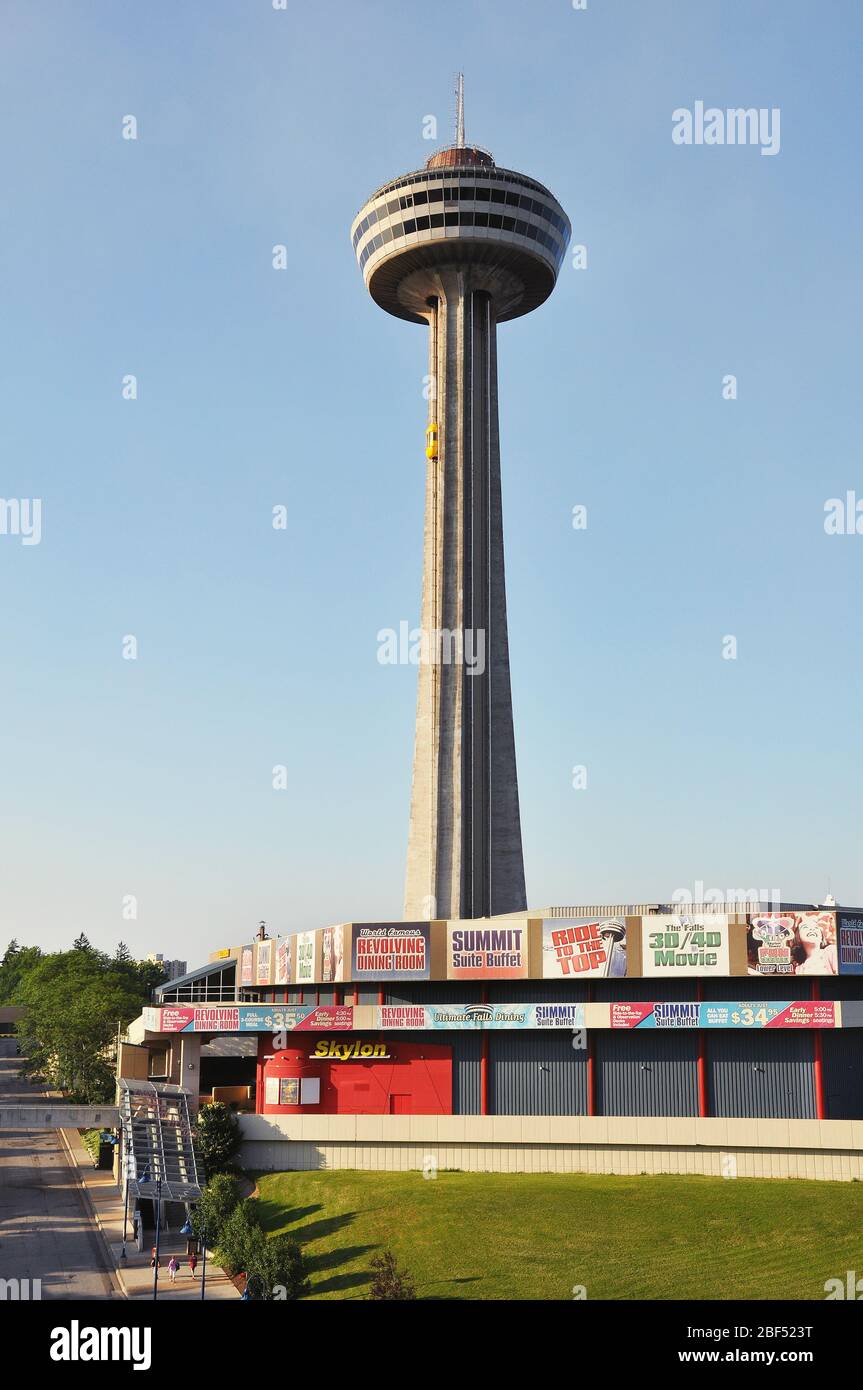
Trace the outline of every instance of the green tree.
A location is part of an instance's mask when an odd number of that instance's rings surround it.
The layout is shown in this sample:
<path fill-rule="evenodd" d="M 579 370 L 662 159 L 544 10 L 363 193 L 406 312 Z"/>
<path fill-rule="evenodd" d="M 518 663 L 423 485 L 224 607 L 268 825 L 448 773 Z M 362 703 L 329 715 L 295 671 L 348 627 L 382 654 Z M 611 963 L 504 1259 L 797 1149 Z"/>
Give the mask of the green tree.
<path fill-rule="evenodd" d="M 241 1202 L 239 1186 L 235 1177 L 227 1172 L 213 1176 L 203 1190 L 201 1200 L 192 1213 L 191 1221 L 195 1234 L 212 1248 L 218 1244 L 221 1233 L 228 1218 Z"/>
<path fill-rule="evenodd" d="M 37 947 L 21 947 L 14 938 L 9 944 L 0 963 L 0 1004 L 12 1003 L 18 986 L 28 971 L 42 959 L 42 951 Z"/>
<path fill-rule="evenodd" d="M 126 952 L 122 955 L 119 947 L 112 964 L 118 975 L 127 980 L 132 988 L 139 993 L 143 1003 L 149 1002 L 156 986 L 164 982 L 165 976 L 164 967 L 156 962 L 134 960 L 121 942 L 121 946 Z"/>
<path fill-rule="evenodd" d="M 218 1173 L 229 1171 L 234 1165 L 241 1141 L 240 1126 L 236 1116 L 224 1103 L 216 1102 L 202 1108 L 199 1113 L 196 1134 L 196 1145 L 204 1171 L 208 1178 Z"/>
<path fill-rule="evenodd" d="M 138 986 L 143 992 L 146 1000 L 150 1000 L 157 985 L 164 983 L 166 976 L 164 966 L 156 962 L 146 961 L 133 961 L 132 966 L 133 974 Z"/>
<path fill-rule="evenodd" d="M 394 1254 L 390 1251 L 385 1251 L 371 1261 L 374 1273 L 368 1297 L 372 1300 L 416 1300 L 415 1286 L 408 1272 L 398 1269 Z"/>
<path fill-rule="evenodd" d="M 20 978 L 13 999 L 27 1011 L 19 1026 L 25 1073 L 43 1075 L 52 1088 L 63 1090 L 73 1098 L 90 1104 L 110 1100 L 114 1093 L 114 1064 L 116 1031 L 138 1015 L 146 999 L 139 980 L 94 948 L 77 946 L 70 951 L 44 956 Z"/>
<path fill-rule="evenodd" d="M 125 942 L 119 941 L 114 958 L 115 963 L 127 963 L 132 961 L 132 956 Z"/>

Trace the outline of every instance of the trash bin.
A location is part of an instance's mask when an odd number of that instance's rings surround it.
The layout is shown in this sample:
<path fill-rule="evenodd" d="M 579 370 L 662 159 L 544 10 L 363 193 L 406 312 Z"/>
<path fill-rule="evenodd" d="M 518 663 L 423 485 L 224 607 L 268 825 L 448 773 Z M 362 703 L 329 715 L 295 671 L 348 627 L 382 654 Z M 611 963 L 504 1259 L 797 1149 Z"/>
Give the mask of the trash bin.
<path fill-rule="evenodd" d="M 99 1139 L 97 1159 L 94 1163 L 94 1168 L 101 1170 L 109 1170 L 113 1169 L 114 1153 L 116 1141 L 113 1135 L 108 1132 L 102 1132 Z"/>

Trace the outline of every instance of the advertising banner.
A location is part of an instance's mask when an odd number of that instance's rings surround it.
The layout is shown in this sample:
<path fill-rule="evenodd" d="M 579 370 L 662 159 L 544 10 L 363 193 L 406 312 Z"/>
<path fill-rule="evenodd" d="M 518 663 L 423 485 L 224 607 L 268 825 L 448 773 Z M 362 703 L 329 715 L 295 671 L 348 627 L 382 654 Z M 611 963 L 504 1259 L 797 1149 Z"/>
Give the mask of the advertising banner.
<path fill-rule="evenodd" d="M 252 945 L 247 945 L 242 948 L 240 958 L 240 970 L 239 981 L 241 986 L 252 986 L 254 978 L 253 972 L 254 968 L 254 949 Z"/>
<path fill-rule="evenodd" d="M 528 977 L 528 919 L 514 919 L 501 926 L 477 926 L 473 920 L 447 922 L 447 979 L 514 979 Z"/>
<path fill-rule="evenodd" d="M 582 1029 L 585 1025 L 584 1003 L 550 1003 L 546 1004 L 486 1004 L 445 1006 L 441 1005 L 381 1005 L 376 1009 L 377 1027 L 382 1030 L 406 1029 L 419 1030 L 445 1029 L 450 1030 L 495 1028 L 516 1029 Z"/>
<path fill-rule="evenodd" d="M 621 977 L 626 975 L 626 926 L 624 917 L 604 918 L 544 919 L 542 925 L 542 978 L 559 978 L 608 976 Z"/>
<path fill-rule="evenodd" d="M 279 1096 L 278 1103 L 281 1105 L 298 1105 L 300 1100 L 300 1078 L 283 1077 L 279 1079 Z"/>
<path fill-rule="evenodd" d="M 664 1028 L 668 1029 L 703 1028 L 833 1028 L 837 1025 L 834 1001 L 779 1001 L 748 1002 L 701 1002 L 626 1003 L 614 1002 L 610 1005 L 611 1028 Z"/>
<path fill-rule="evenodd" d="M 863 974 L 863 915 L 839 912 L 837 926 L 838 936 L 838 965 L 840 974 Z"/>
<path fill-rule="evenodd" d="M 331 1030 L 349 1030 L 353 1028 L 353 1005 L 230 1005 L 222 1006 L 194 1005 L 145 1010 L 145 1027 L 154 1032 L 212 1032 L 217 1033 Z"/>
<path fill-rule="evenodd" d="M 751 916 L 747 936 L 748 974 L 780 974 L 810 976 L 838 974 L 838 959 L 836 945 L 836 914 L 830 910 L 795 913 L 767 913 Z"/>
<path fill-rule="evenodd" d="M 401 924 L 354 923 L 352 927 L 351 958 L 351 977 L 355 982 L 365 979 L 395 980 L 428 979 L 430 971 L 430 922 L 406 922 Z"/>
<path fill-rule="evenodd" d="M 296 984 L 303 985 L 315 983 L 315 931 L 297 933 L 295 937 L 296 948 Z"/>
<path fill-rule="evenodd" d="M 342 924 L 321 929 L 321 983 L 339 983 L 344 981 L 344 929 Z"/>
<path fill-rule="evenodd" d="M 795 919 L 793 914 L 768 913 L 750 917 L 747 933 L 747 968 L 750 975 L 792 975 L 794 971 L 794 961 L 792 955 L 795 933 Z"/>
<path fill-rule="evenodd" d="M 354 1011 L 352 1005 L 318 1005 L 312 1007 L 306 1015 L 293 1025 L 286 1024 L 287 1031 L 351 1030 L 354 1025 L 353 1019 Z M 274 1016 L 279 1011 L 273 1010 Z"/>
<path fill-rule="evenodd" d="M 271 975 L 273 955 L 273 940 L 265 940 L 257 943 L 256 956 L 256 965 L 255 982 L 259 985 L 265 985 L 271 983 Z"/>
<path fill-rule="evenodd" d="M 669 977 L 729 974 L 729 932 L 727 916 L 722 914 L 680 915 L 659 915 L 642 917 L 642 972 L 644 976 Z"/>
<path fill-rule="evenodd" d="M 287 985 L 291 983 L 293 978 L 292 971 L 293 937 L 286 937 L 278 941 L 276 947 L 276 959 L 274 984 L 279 985 Z"/>

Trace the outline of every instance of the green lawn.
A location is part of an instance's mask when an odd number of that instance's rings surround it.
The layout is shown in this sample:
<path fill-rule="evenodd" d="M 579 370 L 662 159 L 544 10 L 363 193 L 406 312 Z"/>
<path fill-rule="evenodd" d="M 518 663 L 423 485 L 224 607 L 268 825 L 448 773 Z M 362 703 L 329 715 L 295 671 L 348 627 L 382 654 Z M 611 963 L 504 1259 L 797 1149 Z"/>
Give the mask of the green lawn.
<path fill-rule="evenodd" d="M 863 1277 L 863 1184 L 667 1176 L 512 1175 L 445 1172 L 428 1181 L 418 1172 L 394 1174 L 340 1170 L 259 1175 L 258 1182 L 265 1229 L 292 1234 L 303 1244 L 312 1266 L 313 1298 L 366 1298 L 372 1256 L 388 1246 L 413 1276 L 420 1299 L 571 1299 L 575 1285 L 585 1285 L 588 1299 L 824 1299 L 824 1281 L 854 1269 Z"/>

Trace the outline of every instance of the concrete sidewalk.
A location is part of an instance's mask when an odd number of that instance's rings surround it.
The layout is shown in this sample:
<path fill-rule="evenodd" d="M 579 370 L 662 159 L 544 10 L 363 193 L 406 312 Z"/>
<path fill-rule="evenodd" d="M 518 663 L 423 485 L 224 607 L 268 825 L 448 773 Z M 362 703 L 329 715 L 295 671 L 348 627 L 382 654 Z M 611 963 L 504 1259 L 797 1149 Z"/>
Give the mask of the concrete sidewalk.
<path fill-rule="evenodd" d="M 132 1240 L 131 1210 L 127 1224 L 126 1263 L 121 1263 L 123 1216 L 123 1191 L 111 1172 L 93 1169 L 91 1156 L 84 1147 L 77 1130 L 60 1130 L 60 1135 L 70 1166 L 87 1200 L 109 1255 L 115 1278 L 127 1299 L 152 1299 L 154 1270 L 150 1267 L 150 1249 L 140 1253 Z M 186 1238 L 172 1230 L 161 1234 L 158 1299 L 201 1299 L 201 1259 L 195 1277 L 191 1278 L 186 1255 Z M 206 1299 L 240 1299 L 234 1285 L 208 1255 L 206 1283 Z M 176 1284 L 171 1286 L 167 1265 L 172 1255 L 176 1255 L 181 1265 Z"/>

